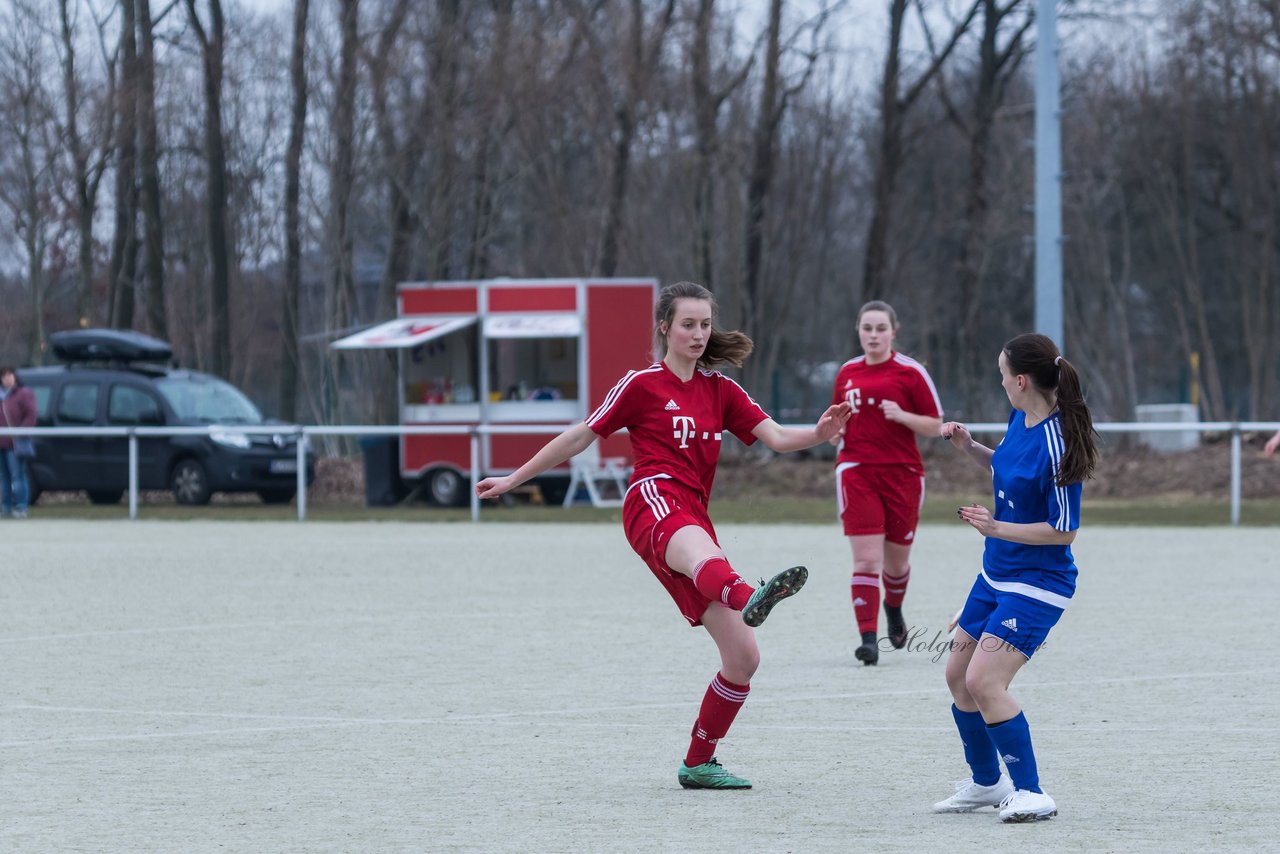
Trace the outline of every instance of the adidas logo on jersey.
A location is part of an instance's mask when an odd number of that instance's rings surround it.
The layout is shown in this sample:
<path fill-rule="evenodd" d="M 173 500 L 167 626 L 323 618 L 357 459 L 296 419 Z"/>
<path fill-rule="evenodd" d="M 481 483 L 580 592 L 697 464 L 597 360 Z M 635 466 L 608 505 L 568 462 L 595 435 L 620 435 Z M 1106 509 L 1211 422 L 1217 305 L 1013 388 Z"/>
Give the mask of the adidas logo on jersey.
<path fill-rule="evenodd" d="M 1011 754 L 1006 754 L 1001 757 L 1005 761 L 1006 766 L 1012 764 L 1019 762 L 1019 758 Z"/>
<path fill-rule="evenodd" d="M 1007 628 L 1014 632 L 1018 631 L 1016 620 L 1016 618 L 1011 618 L 1002 622 L 1002 625 Z"/>
<path fill-rule="evenodd" d="M 667 411 L 675 411 L 681 409 L 673 400 L 669 400 L 669 401 L 664 408 Z"/>

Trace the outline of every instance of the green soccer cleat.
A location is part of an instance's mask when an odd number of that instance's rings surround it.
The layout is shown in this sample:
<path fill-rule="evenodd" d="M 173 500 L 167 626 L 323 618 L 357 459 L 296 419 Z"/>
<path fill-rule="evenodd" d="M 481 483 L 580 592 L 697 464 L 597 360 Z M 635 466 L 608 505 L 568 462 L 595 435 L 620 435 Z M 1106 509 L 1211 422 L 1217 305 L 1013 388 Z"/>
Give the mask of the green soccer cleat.
<path fill-rule="evenodd" d="M 807 580 L 808 570 L 803 566 L 796 566 L 779 573 L 767 582 L 762 579 L 759 587 L 755 590 L 742 611 L 742 619 L 748 626 L 757 627 L 762 624 L 777 603 L 799 592 Z"/>
<path fill-rule="evenodd" d="M 750 781 L 736 777 L 725 770 L 713 756 L 708 762 L 689 768 L 682 763 L 678 773 L 678 781 L 684 789 L 749 789 L 753 787 Z"/>

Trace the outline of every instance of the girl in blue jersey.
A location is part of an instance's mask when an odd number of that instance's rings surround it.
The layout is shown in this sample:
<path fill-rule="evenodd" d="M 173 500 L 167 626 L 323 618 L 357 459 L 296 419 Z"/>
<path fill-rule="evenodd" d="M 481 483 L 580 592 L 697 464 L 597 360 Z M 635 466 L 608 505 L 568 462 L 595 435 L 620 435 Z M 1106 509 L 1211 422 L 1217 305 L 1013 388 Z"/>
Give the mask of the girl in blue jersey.
<path fill-rule="evenodd" d="M 952 711 L 973 777 L 958 784 L 956 794 L 934 805 L 935 812 L 969 812 L 984 806 L 998 807 L 1002 822 L 1044 820 L 1057 813 L 1055 801 L 1040 788 L 1027 720 L 1007 686 L 1045 639 L 1072 598 L 1077 573 L 1070 547 L 1078 530 L 1082 481 L 1090 476 L 1098 459 L 1091 416 L 1083 398 L 1078 373 L 1046 335 L 1022 334 L 1007 342 L 998 359 L 1003 387 L 1013 408 L 1006 434 L 994 450 L 974 441 L 963 423 L 946 422 L 940 434 L 993 474 L 994 511 L 978 505 L 960 508 L 957 514 L 986 538 L 982 568 L 959 617 L 945 673 L 954 701 Z M 999 761 L 1004 760 L 1008 775 L 1001 774 Z"/>

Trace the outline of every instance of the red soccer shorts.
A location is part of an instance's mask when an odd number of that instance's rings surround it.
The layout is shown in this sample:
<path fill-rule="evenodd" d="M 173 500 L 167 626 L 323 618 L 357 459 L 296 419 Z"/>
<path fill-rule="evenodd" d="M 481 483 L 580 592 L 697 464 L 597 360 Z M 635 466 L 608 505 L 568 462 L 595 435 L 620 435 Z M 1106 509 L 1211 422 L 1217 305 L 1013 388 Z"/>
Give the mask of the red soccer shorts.
<path fill-rule="evenodd" d="M 712 601 L 698 591 L 690 578 L 670 568 L 665 560 L 666 547 L 674 533 L 685 526 L 693 525 L 701 528 L 719 545 L 705 505 L 699 494 L 669 479 L 657 478 L 635 483 L 628 491 L 623 508 L 624 531 L 632 548 L 645 562 L 667 591 L 691 626 L 701 625 L 701 617 Z"/>
<path fill-rule="evenodd" d="M 924 478 L 920 473 L 902 465 L 858 465 L 842 464 L 836 468 L 839 513 L 846 536 L 884 534 L 887 541 L 902 545 L 912 545 L 924 496 Z"/>

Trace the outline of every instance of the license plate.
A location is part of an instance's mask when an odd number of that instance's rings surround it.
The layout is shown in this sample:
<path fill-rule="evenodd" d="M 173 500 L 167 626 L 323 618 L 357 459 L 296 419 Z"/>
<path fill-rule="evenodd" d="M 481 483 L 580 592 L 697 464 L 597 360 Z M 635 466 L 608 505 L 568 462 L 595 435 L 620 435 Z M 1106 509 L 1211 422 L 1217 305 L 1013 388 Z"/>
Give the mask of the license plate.
<path fill-rule="evenodd" d="M 297 464 L 296 460 L 271 460 L 269 463 L 269 472 L 273 474 L 292 474 L 297 472 Z"/>

